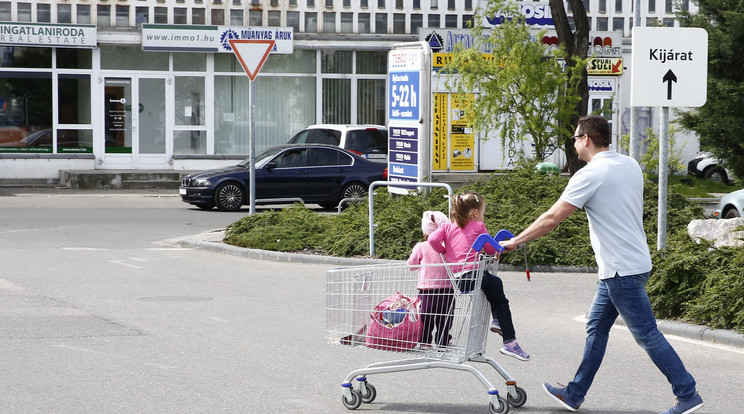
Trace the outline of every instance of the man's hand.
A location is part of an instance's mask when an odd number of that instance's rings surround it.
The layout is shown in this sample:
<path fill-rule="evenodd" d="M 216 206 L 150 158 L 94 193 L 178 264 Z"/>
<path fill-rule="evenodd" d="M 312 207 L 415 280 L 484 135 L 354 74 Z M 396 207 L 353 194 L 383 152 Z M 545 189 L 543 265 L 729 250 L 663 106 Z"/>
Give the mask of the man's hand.
<path fill-rule="evenodd" d="M 505 249 L 504 253 L 508 253 L 517 249 L 519 245 L 514 239 L 508 239 L 510 240 L 499 241 L 500 245 Z"/>

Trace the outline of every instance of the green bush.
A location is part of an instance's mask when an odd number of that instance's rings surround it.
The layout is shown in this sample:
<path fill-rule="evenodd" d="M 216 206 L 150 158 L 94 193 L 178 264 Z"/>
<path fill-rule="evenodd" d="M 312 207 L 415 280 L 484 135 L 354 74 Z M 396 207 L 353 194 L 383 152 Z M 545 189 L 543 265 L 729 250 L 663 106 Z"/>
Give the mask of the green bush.
<path fill-rule="evenodd" d="M 647 289 L 653 306 L 659 317 L 684 319 L 714 327 L 735 329 L 744 332 L 744 248 L 713 248 L 709 242 L 696 243 L 687 236 L 687 225 L 691 220 L 703 218 L 701 207 L 670 187 L 668 193 L 667 248 L 662 251 L 656 249 L 657 239 L 658 185 L 652 181 L 646 181 L 643 220 L 654 265 Z M 310 251 L 344 257 L 369 256 L 369 226 L 368 203 L 366 199 L 363 203 L 354 204 L 338 215 L 318 214 L 299 204 L 286 209 L 247 216 L 229 226 L 226 232 L 225 242 L 236 246 L 283 251 Z M 558 199 L 569 179 L 563 175 L 536 173 L 534 163 L 525 163 L 511 172 L 492 175 L 456 191 L 473 190 L 484 196 L 487 203 L 485 223 L 491 234 L 506 228 L 516 234 L 523 230 Z M 420 227 L 422 212 L 428 210 L 448 211 L 446 192 L 438 188 L 420 196 L 404 196 L 390 193 L 383 188 L 378 189 L 374 198 L 375 252 L 377 257 L 398 260 L 407 259 L 414 244 L 423 240 Z M 584 210 L 577 210 L 549 234 L 528 244 L 528 265 L 595 267 L 596 263 L 589 239 L 588 224 Z M 524 265 L 524 254 L 503 255 L 501 262 L 518 266 Z"/>

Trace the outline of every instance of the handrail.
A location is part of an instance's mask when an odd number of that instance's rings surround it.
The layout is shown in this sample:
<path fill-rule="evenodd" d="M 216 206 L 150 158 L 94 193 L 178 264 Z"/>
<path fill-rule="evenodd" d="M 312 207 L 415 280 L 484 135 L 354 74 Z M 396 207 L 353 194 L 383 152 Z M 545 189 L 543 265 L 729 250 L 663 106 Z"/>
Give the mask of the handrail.
<path fill-rule="evenodd" d="M 374 188 L 378 186 L 394 186 L 417 187 L 438 187 L 447 189 L 449 198 L 451 199 L 453 192 L 452 188 L 449 184 L 443 183 L 433 183 L 388 181 L 376 181 L 371 183 L 369 189 L 369 221 L 370 257 L 374 256 L 374 201 L 373 203 L 374 195 Z M 448 203 L 448 213 L 451 207 L 450 203 Z"/>

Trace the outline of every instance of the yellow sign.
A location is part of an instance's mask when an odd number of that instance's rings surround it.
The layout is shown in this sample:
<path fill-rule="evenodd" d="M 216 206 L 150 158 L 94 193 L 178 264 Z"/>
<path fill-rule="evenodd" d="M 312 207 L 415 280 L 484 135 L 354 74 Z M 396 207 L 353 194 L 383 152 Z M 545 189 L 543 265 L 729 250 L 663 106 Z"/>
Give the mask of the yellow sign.
<path fill-rule="evenodd" d="M 451 97 L 451 109 L 450 114 L 451 118 L 450 149 L 450 170 L 465 170 L 470 171 L 475 170 L 475 162 L 474 157 L 475 143 L 474 134 L 471 128 L 468 127 L 464 115 L 464 109 L 466 102 L 460 102 L 454 93 Z M 470 100 L 474 99 L 474 95 L 470 95 L 464 99 Z"/>
<path fill-rule="evenodd" d="M 623 58 L 589 58 L 587 62 L 587 75 L 622 75 L 623 71 Z"/>
<path fill-rule="evenodd" d="M 447 64 L 451 62 L 455 54 L 449 53 L 432 53 L 432 70 L 437 71 L 441 69 Z M 487 60 L 492 60 L 494 55 L 489 54 L 482 54 L 482 57 Z"/>
<path fill-rule="evenodd" d="M 432 144 L 432 169 L 436 171 L 447 171 L 447 150 L 448 146 L 447 131 L 448 118 L 447 114 L 448 110 L 448 94 L 442 93 L 433 93 L 433 111 Z"/>

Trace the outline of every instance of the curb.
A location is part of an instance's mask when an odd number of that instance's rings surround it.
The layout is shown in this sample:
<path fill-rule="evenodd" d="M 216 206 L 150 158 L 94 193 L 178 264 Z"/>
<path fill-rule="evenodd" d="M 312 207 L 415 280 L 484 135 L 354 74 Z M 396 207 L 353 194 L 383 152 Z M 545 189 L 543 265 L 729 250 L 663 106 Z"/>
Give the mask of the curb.
<path fill-rule="evenodd" d="M 305 263 L 345 266 L 405 263 L 401 261 L 367 258 L 352 258 L 281 252 L 245 248 L 229 245 L 222 242 L 224 235 L 224 229 L 219 229 L 198 234 L 194 236 L 189 236 L 165 240 L 163 243 L 178 246 L 206 250 L 218 253 L 236 255 L 259 260 L 270 260 L 278 262 Z M 731 330 L 715 329 L 706 326 L 666 320 L 657 320 L 657 326 L 662 333 L 689 339 L 735 347 L 744 349 L 744 335 Z M 597 272 L 592 268 L 577 268 L 553 266 L 536 266 L 530 271 L 541 272 L 563 272 L 584 273 Z M 500 269 L 507 271 L 521 271 L 524 269 L 509 265 L 499 265 Z M 619 317 L 615 324 L 626 326 L 625 322 Z"/>

